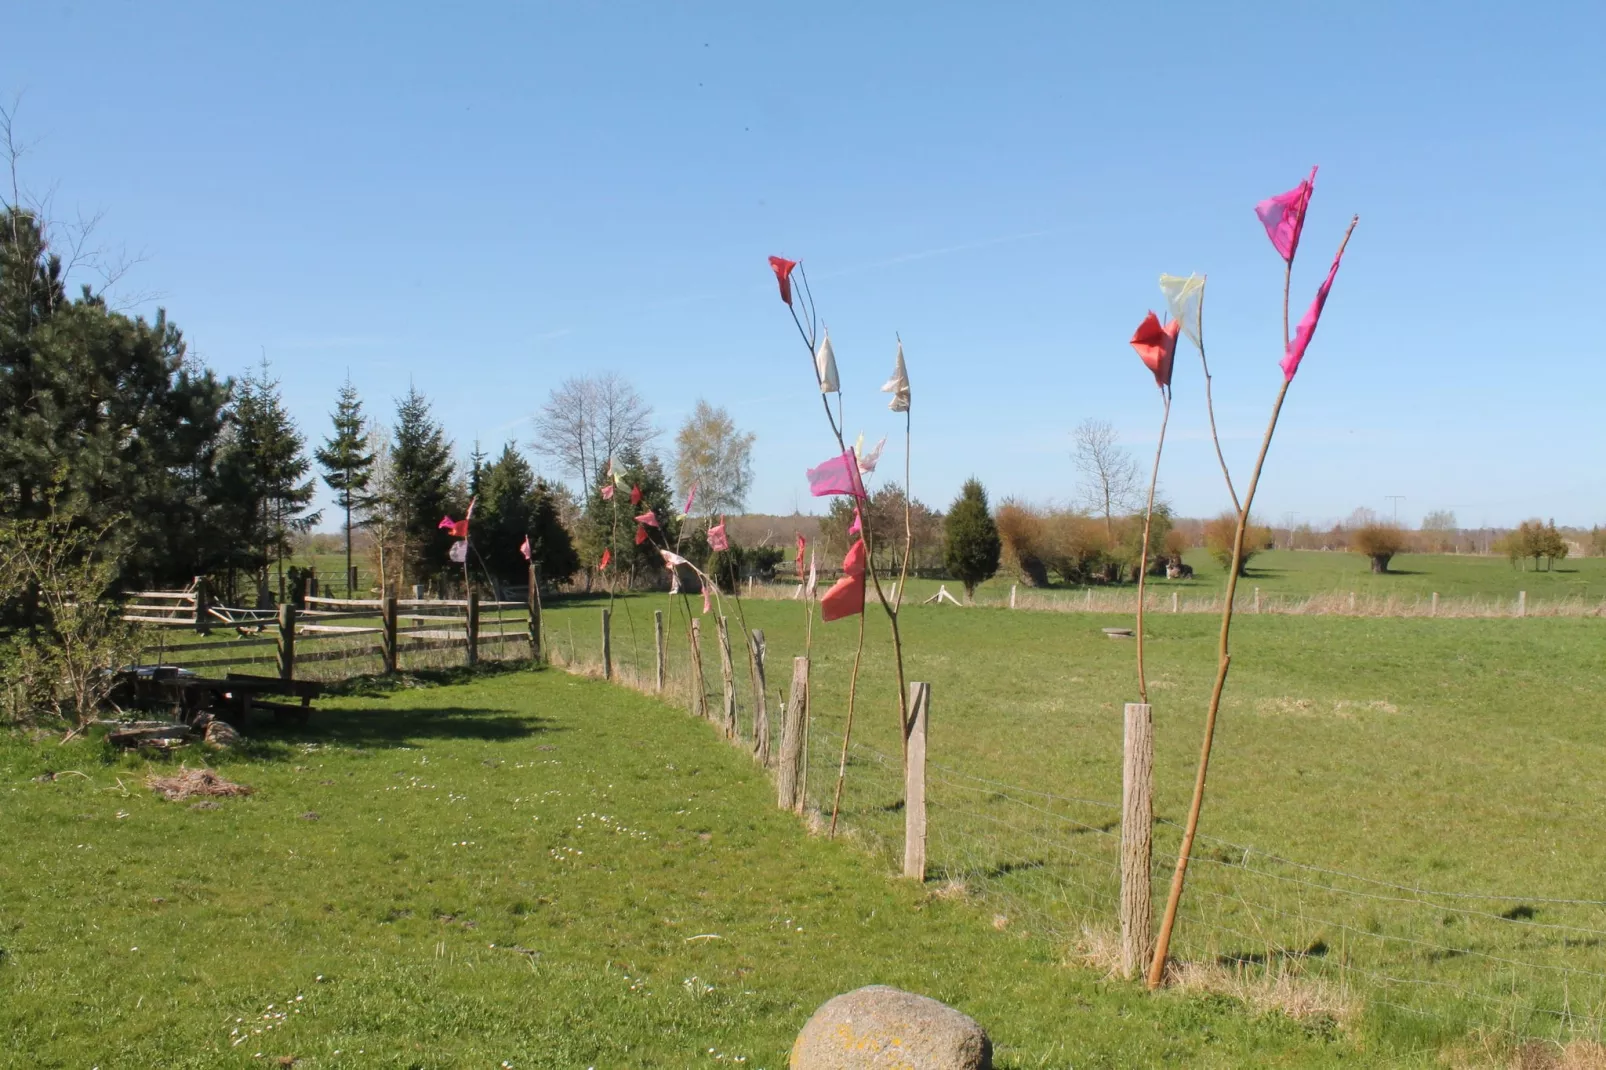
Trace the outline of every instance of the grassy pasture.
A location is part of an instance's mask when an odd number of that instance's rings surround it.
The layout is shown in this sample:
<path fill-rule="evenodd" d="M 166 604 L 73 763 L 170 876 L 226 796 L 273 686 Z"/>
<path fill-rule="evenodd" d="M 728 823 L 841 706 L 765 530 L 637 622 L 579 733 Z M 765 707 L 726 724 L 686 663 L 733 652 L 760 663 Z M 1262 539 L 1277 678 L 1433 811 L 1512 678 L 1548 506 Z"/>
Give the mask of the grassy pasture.
<path fill-rule="evenodd" d="M 481 676 L 461 686 L 394 689 L 326 701 L 305 735 L 259 735 L 247 752 L 216 759 L 221 774 L 257 790 L 206 809 L 161 800 L 140 786 L 145 774 L 179 764 L 108 753 L 98 742 L 0 736 L 0 1067 L 204 1068 L 271 1065 L 417 1067 L 781 1067 L 793 1035 L 820 1001 L 857 985 L 881 981 L 925 991 L 974 1013 L 993 1031 L 1002 1067 L 1427 1065 L 1426 1059 L 1220 999 L 1172 992 L 1155 999 L 1064 963 L 1064 948 L 1036 925 L 996 923 L 986 904 L 897 881 L 853 846 L 809 836 L 795 818 L 775 812 L 767 777 L 693 718 L 627 691 L 552 671 Z"/>
<path fill-rule="evenodd" d="M 1478 1030 L 1543 1037 L 1597 1036 L 1606 1017 L 1606 859 L 1595 846 L 1606 814 L 1606 746 L 1598 722 L 1606 691 L 1606 646 L 1595 618 L 1450 619 L 1242 615 L 1235 626 L 1235 659 L 1217 739 L 1201 844 L 1179 933 L 1178 954 L 1195 962 L 1235 961 L 1324 978 L 1366 996 L 1368 1028 L 1400 1045 L 1439 1046 Z M 1131 642 L 1106 639 L 1100 627 L 1132 624 L 1129 616 L 909 606 L 903 614 L 910 677 L 933 683 L 931 820 L 934 881 L 957 880 L 1072 949 L 1114 923 L 1122 702 L 1136 698 Z M 1185 817 L 1214 660 L 1217 620 L 1202 615 L 1150 616 L 1148 658 L 1157 740 L 1157 813 L 1164 823 Z M 846 820 L 890 859 L 901 842 L 892 662 L 885 620 L 872 604 L 845 802 Z M 829 807 L 856 624 L 815 625 L 810 791 Z M 633 653 L 650 673 L 651 610 L 668 608 L 675 667 L 684 666 L 684 608 L 662 597 L 622 600 L 615 614 L 615 660 L 628 673 Z M 748 599 L 741 608 L 749 625 L 767 631 L 772 714 L 804 637 L 801 604 Z M 595 657 L 598 603 L 571 599 L 547 612 L 548 643 L 558 656 Z M 1157 899 L 1168 881 L 1178 830 L 1160 825 L 1155 866 Z M 717 656 L 707 627 L 703 660 L 717 690 Z"/>

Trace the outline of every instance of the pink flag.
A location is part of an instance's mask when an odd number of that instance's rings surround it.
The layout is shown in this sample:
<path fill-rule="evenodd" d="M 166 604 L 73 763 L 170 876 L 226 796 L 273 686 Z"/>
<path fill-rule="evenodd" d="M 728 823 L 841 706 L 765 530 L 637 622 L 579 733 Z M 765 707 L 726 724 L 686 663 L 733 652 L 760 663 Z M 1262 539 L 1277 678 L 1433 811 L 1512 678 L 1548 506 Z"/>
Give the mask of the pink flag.
<path fill-rule="evenodd" d="M 702 586 L 702 597 L 703 607 L 702 611 L 705 615 L 709 613 L 711 609 L 709 584 L 705 581 Z"/>
<path fill-rule="evenodd" d="M 698 484 L 694 483 L 690 489 L 682 515 L 684 517 L 690 516 L 693 504 L 698 487 Z"/>
<path fill-rule="evenodd" d="M 630 504 L 633 506 L 638 505 L 642 499 L 642 493 L 639 487 L 632 485 L 630 495 Z"/>
<path fill-rule="evenodd" d="M 443 517 L 439 524 L 438 528 L 447 530 L 449 535 L 455 539 L 467 539 L 469 530 L 469 516 L 460 521 L 455 521 L 448 515 Z"/>
<path fill-rule="evenodd" d="M 726 532 L 725 519 L 722 515 L 720 524 L 709 527 L 708 533 L 708 541 L 711 549 L 718 552 L 728 551 L 730 545 Z"/>
<path fill-rule="evenodd" d="M 796 266 L 796 262 L 775 256 L 769 256 L 769 263 L 776 276 L 783 301 L 790 306 L 792 302 L 790 275 Z"/>
<path fill-rule="evenodd" d="M 850 450 L 821 463 L 818 467 L 807 470 L 807 476 L 812 496 L 823 496 L 837 494 L 846 494 L 861 498 L 866 496 L 860 479 L 856 455 Z"/>
<path fill-rule="evenodd" d="M 526 535 L 520 547 L 520 551 L 527 561 L 532 559 L 532 551 L 529 536 Z"/>
<path fill-rule="evenodd" d="M 1309 177 L 1293 189 L 1259 202 L 1255 210 L 1276 250 L 1291 264 L 1296 253 L 1317 170 L 1314 166 Z"/>
<path fill-rule="evenodd" d="M 859 534 L 862 530 L 862 519 L 859 508 L 855 506 L 853 521 L 847 531 L 847 534 Z"/>
<path fill-rule="evenodd" d="M 1155 313 L 1150 311 L 1133 336 L 1130 343 L 1142 361 L 1153 373 L 1158 386 L 1163 389 L 1169 387 L 1171 382 L 1175 347 L 1180 328 L 1178 322 L 1174 320 L 1162 327 Z"/>
<path fill-rule="evenodd" d="M 656 527 L 660 526 L 652 509 L 648 511 L 633 518 L 637 523 Z"/>
<path fill-rule="evenodd" d="M 599 569 L 606 570 L 611 562 L 611 549 L 605 548 L 600 560 Z"/>
<path fill-rule="evenodd" d="M 635 534 L 634 541 L 636 545 L 640 545 L 646 542 L 648 538 L 648 534 L 646 528 L 642 525 L 638 523 Z"/>
<path fill-rule="evenodd" d="M 860 539 L 850 549 L 843 562 L 843 575 L 826 593 L 820 600 L 822 619 L 827 622 L 859 614 L 864 611 L 865 597 L 866 551 L 864 540 Z"/>
<path fill-rule="evenodd" d="M 1332 264 L 1325 280 L 1321 285 L 1313 302 L 1300 322 L 1286 353 L 1280 364 L 1285 373 L 1285 381 L 1292 381 L 1312 338 L 1340 264 L 1343 251 L 1341 247 Z"/>
<path fill-rule="evenodd" d="M 612 500 L 615 491 L 615 487 L 611 482 L 601 487 L 600 494 L 603 500 Z"/>

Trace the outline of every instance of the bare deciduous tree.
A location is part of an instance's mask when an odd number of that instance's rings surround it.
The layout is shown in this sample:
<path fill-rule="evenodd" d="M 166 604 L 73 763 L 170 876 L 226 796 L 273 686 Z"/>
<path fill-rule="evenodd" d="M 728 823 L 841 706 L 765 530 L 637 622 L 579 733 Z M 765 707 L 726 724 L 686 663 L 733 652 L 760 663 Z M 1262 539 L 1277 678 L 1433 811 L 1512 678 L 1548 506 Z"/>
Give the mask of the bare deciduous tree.
<path fill-rule="evenodd" d="M 1104 516 L 1107 535 L 1114 541 L 1113 517 L 1116 512 L 1127 512 L 1137 507 L 1141 473 L 1136 461 L 1121 447 L 1116 430 L 1107 421 L 1088 419 L 1078 425 L 1073 433 L 1073 458 L 1082 476 L 1081 492 L 1083 501 L 1090 510 Z"/>
<path fill-rule="evenodd" d="M 549 398 L 535 417 L 536 437 L 532 445 L 535 451 L 555 461 L 578 481 L 581 494 L 600 479 L 608 460 L 627 447 L 642 451 L 659 433 L 651 424 L 652 408 L 626 379 L 612 372 L 597 376 L 568 379 L 551 391 Z"/>
<path fill-rule="evenodd" d="M 756 435 L 738 431 L 728 412 L 699 399 L 694 411 L 686 420 L 676 437 L 675 473 L 680 494 L 686 496 L 694 485 L 698 487 L 696 507 L 704 515 L 742 512 L 753 477 L 751 450 Z"/>

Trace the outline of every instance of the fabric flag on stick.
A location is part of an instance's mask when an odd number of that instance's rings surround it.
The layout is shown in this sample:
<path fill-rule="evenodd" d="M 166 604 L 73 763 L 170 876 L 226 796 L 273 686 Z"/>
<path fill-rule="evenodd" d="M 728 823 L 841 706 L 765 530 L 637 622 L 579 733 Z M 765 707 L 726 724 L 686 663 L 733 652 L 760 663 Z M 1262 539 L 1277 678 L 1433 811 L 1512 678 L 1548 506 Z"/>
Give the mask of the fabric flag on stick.
<path fill-rule="evenodd" d="M 689 492 L 682 515 L 683 518 L 691 516 L 692 507 L 698 488 L 698 484 L 694 483 Z"/>
<path fill-rule="evenodd" d="M 599 567 L 600 570 L 606 570 L 611 562 L 611 549 L 605 548 L 600 560 Z"/>
<path fill-rule="evenodd" d="M 847 534 L 859 534 L 862 530 L 862 518 L 859 508 L 856 506 L 854 510 L 853 522 L 847 530 Z"/>
<path fill-rule="evenodd" d="M 633 518 L 637 523 L 655 527 L 660 527 L 658 521 L 653 510 L 648 511 Z"/>
<path fill-rule="evenodd" d="M 520 552 L 527 561 L 532 560 L 532 550 L 529 537 L 530 536 L 526 535 L 520 547 Z"/>
<path fill-rule="evenodd" d="M 850 549 L 843 562 L 843 575 L 826 593 L 820 600 L 822 619 L 827 622 L 863 613 L 865 601 L 866 548 L 863 539 L 858 539 Z"/>
<path fill-rule="evenodd" d="M 677 566 L 689 566 L 690 562 L 684 557 L 672 551 L 665 549 L 660 549 L 659 552 L 665 563 L 666 567 L 673 568 Z"/>
<path fill-rule="evenodd" d="M 1313 167 L 1309 177 L 1293 189 L 1262 201 L 1256 205 L 1255 211 L 1275 248 L 1290 265 L 1296 254 L 1306 213 L 1312 194 L 1317 167 Z"/>
<path fill-rule="evenodd" d="M 869 474 L 874 472 L 886 444 L 886 437 L 884 436 L 867 454 L 860 450 L 855 450 L 858 456 L 857 464 L 860 474 Z"/>
<path fill-rule="evenodd" d="M 1144 364 L 1154 375 L 1157 385 L 1163 389 L 1170 388 L 1175 350 L 1179 326 L 1175 320 L 1162 327 L 1155 313 L 1150 310 L 1133 336 L 1130 343 Z"/>
<path fill-rule="evenodd" d="M 602 486 L 600 490 L 600 494 L 603 500 L 612 501 L 615 491 L 615 486 L 611 482 Z"/>
<path fill-rule="evenodd" d="M 861 498 L 866 496 L 860 479 L 857 461 L 853 451 L 849 450 L 837 457 L 832 458 L 809 470 L 807 476 L 812 496 L 824 496 L 838 494 L 846 494 Z"/>
<path fill-rule="evenodd" d="M 792 296 L 790 276 L 797 263 L 778 256 L 769 256 L 769 263 L 776 276 L 782 300 L 790 307 L 792 303 Z"/>
<path fill-rule="evenodd" d="M 893 393 L 894 397 L 889 404 L 889 409 L 894 412 L 909 412 L 911 399 L 910 386 L 900 339 L 898 345 L 894 371 L 891 378 L 881 387 L 881 391 Z"/>
<path fill-rule="evenodd" d="M 806 540 L 800 532 L 796 537 L 795 571 L 799 576 L 802 573 Z"/>
<path fill-rule="evenodd" d="M 1329 273 L 1321 285 L 1313 302 L 1299 323 L 1294 336 L 1284 357 L 1280 363 L 1285 375 L 1285 381 L 1291 381 L 1297 371 L 1307 348 L 1312 338 L 1340 264 L 1342 247 L 1331 264 Z"/>
<path fill-rule="evenodd" d="M 1194 274 L 1185 277 L 1161 274 L 1159 278 L 1159 284 L 1167 303 L 1171 318 L 1179 322 L 1182 332 L 1197 346 L 1202 347 L 1202 309 L 1206 277 Z"/>
<path fill-rule="evenodd" d="M 710 596 L 710 587 L 708 583 L 705 579 L 702 585 L 702 611 L 705 616 L 711 611 Z"/>
<path fill-rule="evenodd" d="M 642 499 L 642 493 L 639 487 L 632 485 L 630 493 L 630 506 L 638 506 Z"/>
<path fill-rule="evenodd" d="M 455 521 L 448 515 L 443 517 L 438 525 L 438 529 L 445 529 L 453 539 L 464 539 L 468 537 L 469 519 L 466 515 L 462 521 Z"/>
<path fill-rule="evenodd" d="M 828 331 L 826 331 L 815 355 L 815 362 L 821 393 L 841 393 L 836 362 Z"/>
<path fill-rule="evenodd" d="M 638 523 L 636 529 L 634 540 L 636 545 L 640 545 L 646 542 L 648 538 L 648 534 L 646 528 L 642 525 Z"/>
<path fill-rule="evenodd" d="M 817 587 L 817 570 L 814 552 L 812 549 L 809 556 L 809 571 L 805 589 L 807 597 L 810 599 L 814 598 Z M 799 571 L 801 571 L 801 560 L 799 563 Z"/>
<path fill-rule="evenodd" d="M 722 515 L 720 523 L 709 528 L 707 536 L 710 548 L 717 552 L 727 551 L 730 546 L 726 531 L 725 519 Z"/>
<path fill-rule="evenodd" d="M 466 562 L 468 551 L 468 543 L 466 539 L 462 539 L 453 543 L 449 550 L 449 559 L 454 562 L 461 564 Z"/>

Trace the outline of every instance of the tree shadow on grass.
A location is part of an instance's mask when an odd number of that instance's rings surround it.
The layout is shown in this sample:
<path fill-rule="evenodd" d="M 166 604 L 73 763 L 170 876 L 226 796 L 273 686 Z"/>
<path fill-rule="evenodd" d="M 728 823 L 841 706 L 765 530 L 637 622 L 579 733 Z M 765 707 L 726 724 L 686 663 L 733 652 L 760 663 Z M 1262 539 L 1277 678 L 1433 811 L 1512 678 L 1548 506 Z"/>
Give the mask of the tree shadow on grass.
<path fill-rule="evenodd" d="M 532 715 L 511 714 L 504 710 L 445 705 L 414 705 L 410 706 L 357 709 L 314 709 L 307 724 L 299 726 L 262 722 L 253 725 L 251 734 L 259 739 L 298 743 L 332 743 L 347 746 L 380 748 L 406 746 L 421 741 L 460 739 L 487 742 L 504 742 L 564 730 L 549 719 Z"/>

